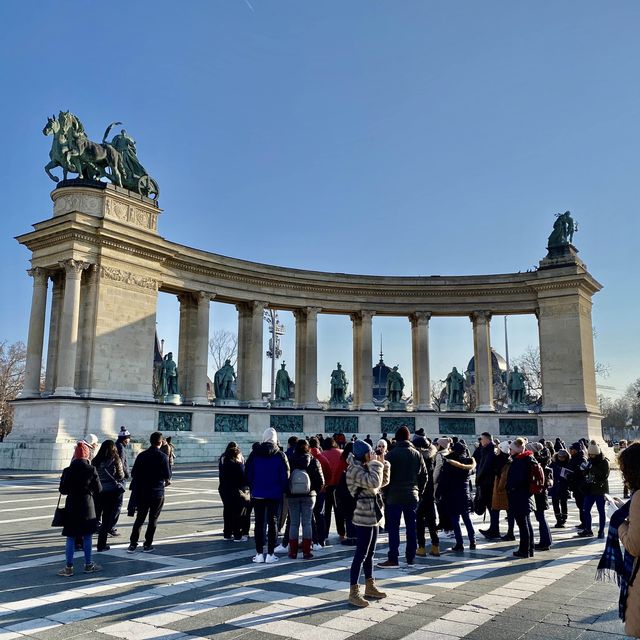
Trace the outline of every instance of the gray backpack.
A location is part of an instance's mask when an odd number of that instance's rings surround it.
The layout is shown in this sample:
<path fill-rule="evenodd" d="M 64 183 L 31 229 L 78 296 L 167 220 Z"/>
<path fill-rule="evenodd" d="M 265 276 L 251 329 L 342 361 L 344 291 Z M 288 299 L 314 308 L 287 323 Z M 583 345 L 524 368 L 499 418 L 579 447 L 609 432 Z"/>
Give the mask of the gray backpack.
<path fill-rule="evenodd" d="M 311 480 L 307 471 L 296 467 L 291 473 L 289 481 L 289 490 L 292 495 L 308 495 L 311 491 Z"/>

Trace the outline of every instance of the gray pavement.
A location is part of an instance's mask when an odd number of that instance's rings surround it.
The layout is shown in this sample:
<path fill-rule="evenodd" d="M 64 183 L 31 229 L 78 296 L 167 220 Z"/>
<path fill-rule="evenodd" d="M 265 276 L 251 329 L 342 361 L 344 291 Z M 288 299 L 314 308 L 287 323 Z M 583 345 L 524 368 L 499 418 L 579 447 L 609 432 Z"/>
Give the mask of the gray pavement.
<path fill-rule="evenodd" d="M 525 561 L 512 558 L 513 543 L 480 543 L 477 551 L 458 555 L 447 551 L 439 558 L 418 559 L 413 567 L 375 571 L 378 583 L 390 596 L 360 611 L 346 604 L 352 548 L 335 545 L 315 554 L 313 561 L 281 559 L 273 565 L 253 565 L 253 539 L 239 544 L 222 540 L 222 508 L 212 467 L 177 468 L 157 531 L 154 554 L 125 553 L 132 520 L 123 513 L 119 527 L 122 537 L 109 539 L 112 549 L 93 558 L 104 567 L 101 573 L 89 575 L 82 573 L 82 558 L 76 557 L 76 575 L 70 578 L 57 577 L 56 571 L 64 565 L 63 542 L 59 529 L 49 527 L 57 497 L 57 474 L 0 473 L 0 640 L 29 637 L 49 640 L 81 637 L 141 640 L 155 638 L 189 640 L 195 638 L 277 640 L 282 638 L 336 640 L 371 638 L 387 640 L 434 638 L 480 640 L 522 639 L 613 640 L 625 637 L 617 613 L 617 586 L 594 583 L 595 567 L 603 546 L 602 541 L 576 539 L 574 529 L 554 530 L 554 548 Z M 381 535 L 376 559 L 385 558 L 386 536 Z M 621 480 L 612 477 L 612 494 L 621 495 Z M 569 528 L 577 523 L 575 508 L 570 515 Z M 444 541 L 443 549 L 450 549 L 454 542 Z"/>

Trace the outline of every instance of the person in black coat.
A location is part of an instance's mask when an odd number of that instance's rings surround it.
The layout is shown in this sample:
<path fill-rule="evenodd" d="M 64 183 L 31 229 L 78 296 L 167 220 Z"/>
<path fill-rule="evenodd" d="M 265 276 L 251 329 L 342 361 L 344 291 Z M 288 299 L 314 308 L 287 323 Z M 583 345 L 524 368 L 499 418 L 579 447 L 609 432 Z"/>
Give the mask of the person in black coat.
<path fill-rule="evenodd" d="M 158 520 L 164 504 L 165 487 L 172 477 L 168 457 L 160 449 L 163 437 L 161 432 L 153 432 L 150 437 L 150 447 L 138 455 L 131 470 L 132 486 L 137 513 L 130 538 L 129 553 L 134 553 L 137 548 L 141 528 L 148 515 L 149 519 L 145 535 L 143 551 L 150 552 L 154 551 L 153 540 Z"/>
<path fill-rule="evenodd" d="M 223 502 L 223 539 L 243 542 L 247 540 L 247 536 L 243 535 L 244 519 L 250 500 L 249 492 L 245 476 L 242 454 L 235 442 L 230 442 L 219 461 L 219 493 Z"/>
<path fill-rule="evenodd" d="M 104 441 L 92 462 L 98 473 L 102 488 L 101 492 L 96 498 L 95 502 L 97 519 L 101 522 L 98 535 L 97 551 L 107 551 L 111 548 L 107 543 L 107 535 L 112 531 L 115 514 L 119 503 L 121 504 L 124 491 L 124 471 L 114 441 L 109 439 Z"/>
<path fill-rule="evenodd" d="M 474 453 L 478 452 L 476 474 L 476 496 L 475 500 L 479 507 L 490 512 L 490 524 L 489 528 L 480 532 L 488 539 L 497 539 L 500 537 L 499 522 L 499 511 L 492 509 L 494 484 L 497 474 L 497 458 L 496 447 L 490 433 L 486 432 L 479 437 L 479 446 Z"/>
<path fill-rule="evenodd" d="M 466 528 L 469 540 L 469 547 L 472 551 L 476 546 L 475 531 L 469 515 L 470 509 L 470 500 L 469 479 L 476 466 L 475 460 L 467 455 L 468 453 L 464 444 L 460 442 L 455 442 L 452 447 L 451 452 L 445 459 L 439 479 L 435 496 L 444 512 L 449 519 L 455 536 L 456 543 L 452 551 L 464 551 L 460 520 L 462 518 Z"/>
<path fill-rule="evenodd" d="M 588 465 L 585 448 L 583 448 L 582 442 L 579 441 L 572 444 L 569 449 L 570 458 L 568 467 L 570 472 L 568 480 L 569 488 L 573 493 L 574 499 L 580 515 L 580 522 L 576 529 L 580 530 L 584 530 L 583 515 L 584 501 L 585 497 L 584 488 L 585 471 Z"/>
<path fill-rule="evenodd" d="M 62 535 L 66 537 L 66 566 L 57 573 L 61 576 L 68 577 L 73 576 L 73 562 L 76 537 L 82 537 L 85 562 L 84 573 L 91 573 L 101 570 L 100 566 L 92 562 L 92 536 L 97 530 L 97 519 L 95 510 L 94 497 L 99 494 L 102 489 L 97 471 L 90 463 L 90 448 L 85 442 L 78 442 L 70 466 L 63 470 L 59 487 L 60 494 L 66 495 L 64 523 Z"/>
<path fill-rule="evenodd" d="M 569 461 L 570 457 L 568 451 L 561 449 L 554 456 L 550 466 L 553 476 L 553 483 L 549 491 L 552 501 L 556 523 L 553 528 L 564 528 L 568 515 L 568 501 L 570 494 L 568 482 L 569 472 Z"/>
<path fill-rule="evenodd" d="M 513 555 L 519 558 L 534 557 L 534 543 L 533 530 L 529 514 L 536 509 L 531 488 L 532 466 L 535 462 L 532 452 L 525 450 L 525 440 L 517 437 L 510 445 L 512 456 L 507 478 L 507 491 L 509 506 L 509 510 L 514 517 L 519 530 L 520 540 L 519 548 Z"/>
<path fill-rule="evenodd" d="M 550 458 L 548 449 L 540 443 L 529 443 L 525 448 L 532 451 L 535 459 L 543 469 L 545 480 L 545 484 L 541 492 L 534 495 L 535 510 L 534 514 L 539 526 L 539 543 L 534 545 L 535 551 L 545 551 L 549 550 L 552 544 L 552 539 L 550 530 L 545 515 L 545 511 L 549 509 L 548 489 L 551 485 L 552 481 L 552 471 L 549 466 Z"/>

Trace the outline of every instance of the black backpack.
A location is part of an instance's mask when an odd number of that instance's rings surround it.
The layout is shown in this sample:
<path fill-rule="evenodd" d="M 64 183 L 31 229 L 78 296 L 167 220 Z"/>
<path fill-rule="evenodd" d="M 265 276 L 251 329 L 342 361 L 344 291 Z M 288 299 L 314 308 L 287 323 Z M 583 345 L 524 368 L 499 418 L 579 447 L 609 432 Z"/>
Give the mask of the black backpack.
<path fill-rule="evenodd" d="M 334 494 L 336 504 L 340 512 L 346 519 L 351 521 L 356 508 L 358 496 L 361 490 L 359 487 L 354 497 L 349 490 L 346 479 L 346 470 L 341 475 L 338 485 L 336 487 Z"/>

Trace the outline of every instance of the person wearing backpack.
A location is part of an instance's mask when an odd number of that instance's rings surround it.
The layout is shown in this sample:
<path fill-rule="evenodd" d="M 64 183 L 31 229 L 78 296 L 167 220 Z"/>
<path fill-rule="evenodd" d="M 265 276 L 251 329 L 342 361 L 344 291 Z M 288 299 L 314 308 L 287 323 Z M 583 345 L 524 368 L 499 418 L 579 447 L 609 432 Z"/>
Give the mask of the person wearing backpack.
<path fill-rule="evenodd" d="M 526 448 L 532 451 L 534 458 L 541 468 L 544 475 L 544 483 L 542 487 L 537 489 L 537 493 L 534 493 L 534 497 L 535 509 L 534 514 L 539 526 L 539 542 L 533 546 L 536 551 L 548 551 L 552 544 L 552 539 L 550 530 L 545 515 L 545 511 L 549 509 L 548 491 L 553 483 L 552 471 L 549 466 L 549 452 L 547 448 L 539 443 L 528 443 Z"/>
<path fill-rule="evenodd" d="M 356 537 L 356 547 L 350 571 L 350 590 L 348 602 L 356 607 L 366 607 L 370 604 L 365 598 L 381 599 L 386 597 L 386 593 L 378 590 L 373 575 L 373 562 L 378 532 L 378 525 L 382 518 L 382 511 L 379 493 L 381 488 L 388 484 L 390 465 L 384 463 L 383 453 L 376 454 L 366 442 L 358 440 L 353 443 L 352 452 L 349 456 L 346 477 L 349 491 L 354 500 L 352 519 Z M 361 595 L 359 581 L 363 569 L 365 578 L 364 597 Z"/>
<path fill-rule="evenodd" d="M 245 468 L 247 480 L 250 490 L 255 516 L 255 538 L 256 554 L 251 561 L 258 563 L 273 563 L 278 561 L 278 557 L 274 553 L 277 534 L 277 521 L 279 506 L 288 487 L 289 471 L 289 464 L 285 455 L 278 446 L 277 433 L 273 428 L 268 428 L 263 432 L 262 442 L 253 450 L 248 459 Z M 263 552 L 265 541 L 265 521 L 267 525 L 267 553 L 266 558 Z"/>
<path fill-rule="evenodd" d="M 533 464 L 537 464 L 531 451 L 525 450 L 526 440 L 519 436 L 510 445 L 512 460 L 509 466 L 506 486 L 509 506 L 509 510 L 515 519 L 519 532 L 520 540 L 519 547 L 512 555 L 517 558 L 523 558 L 534 557 L 534 543 L 533 530 L 530 518 L 530 512 L 536 510 L 531 486 Z"/>
<path fill-rule="evenodd" d="M 598 538 L 603 540 L 606 521 L 605 502 L 605 496 L 609 491 L 608 479 L 610 472 L 610 465 L 595 440 L 591 440 L 588 449 L 588 464 L 585 470 L 584 485 L 584 501 L 582 519 L 585 528 L 578 533 L 578 537 L 593 537 L 591 511 L 595 503 L 599 514 L 599 523 Z"/>
<path fill-rule="evenodd" d="M 302 550 L 304 559 L 314 558 L 311 552 L 312 538 L 312 526 L 313 510 L 317 493 L 322 487 L 325 481 L 319 461 L 310 454 L 310 447 L 306 440 L 301 439 L 296 442 L 295 448 L 289 459 L 291 472 L 287 494 L 290 521 L 288 558 L 297 559 L 299 540 L 299 529 L 302 524 Z"/>

